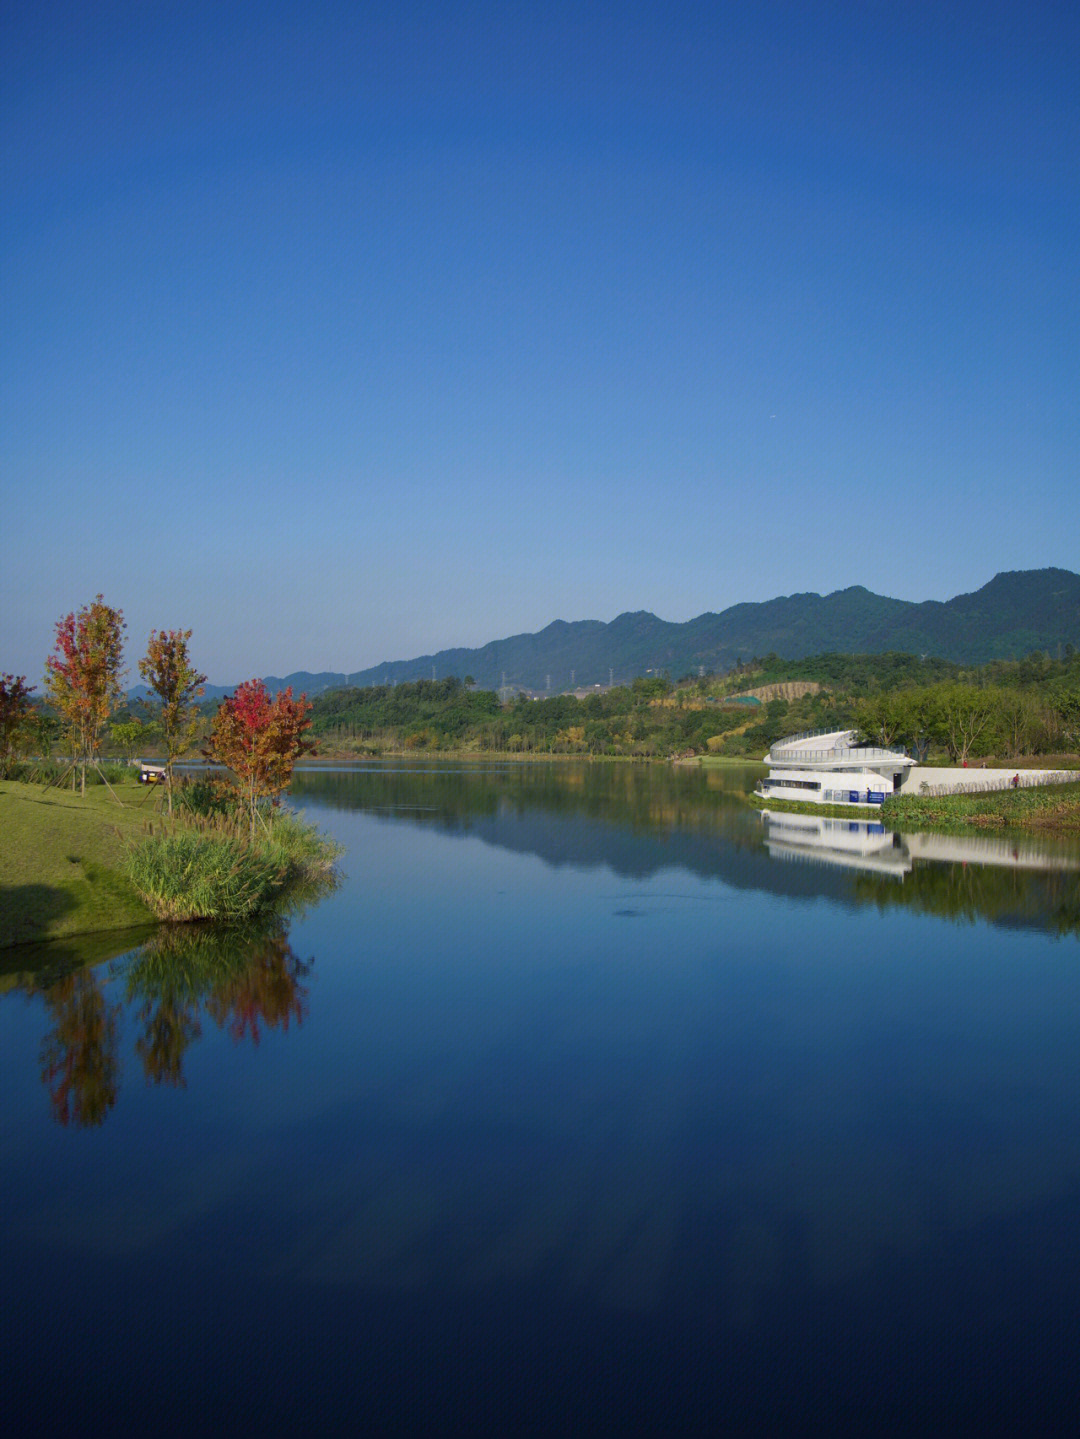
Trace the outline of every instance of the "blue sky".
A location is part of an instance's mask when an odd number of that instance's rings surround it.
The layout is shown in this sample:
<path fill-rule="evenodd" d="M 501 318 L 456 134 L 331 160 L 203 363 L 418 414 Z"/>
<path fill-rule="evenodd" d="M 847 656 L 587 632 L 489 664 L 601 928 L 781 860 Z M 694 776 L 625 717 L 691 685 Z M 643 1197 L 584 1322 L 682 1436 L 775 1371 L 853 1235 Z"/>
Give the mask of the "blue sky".
<path fill-rule="evenodd" d="M 191 627 L 193 656 L 216 683 L 302 668 L 343 670 L 635 608 L 676 621 L 746 600 L 857 584 L 915 601 L 976 589 L 1003 568 L 1080 567 L 1080 84 L 1080 11 L 1070 5 L 872 3 L 520 4 L 55 4 L 4 8 L 0 66 L 0 473 L 3 489 L 0 667 L 39 680 L 57 618 L 101 592 L 128 617 L 132 671 L 151 627 Z"/>

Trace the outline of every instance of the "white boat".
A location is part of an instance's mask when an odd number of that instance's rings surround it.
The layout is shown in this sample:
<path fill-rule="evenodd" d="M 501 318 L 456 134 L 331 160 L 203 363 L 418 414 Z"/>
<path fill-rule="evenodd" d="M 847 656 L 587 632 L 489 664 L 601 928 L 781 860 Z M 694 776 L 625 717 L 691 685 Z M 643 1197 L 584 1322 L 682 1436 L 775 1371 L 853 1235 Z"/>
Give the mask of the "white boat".
<path fill-rule="evenodd" d="M 848 729 L 810 732 L 787 737 L 774 743 L 764 760 L 770 767 L 769 776 L 760 782 L 755 792 L 760 798 L 771 800 L 781 799 L 828 805 L 881 805 L 887 797 L 900 789 L 915 761 L 901 750 L 856 744 L 857 730 Z"/>

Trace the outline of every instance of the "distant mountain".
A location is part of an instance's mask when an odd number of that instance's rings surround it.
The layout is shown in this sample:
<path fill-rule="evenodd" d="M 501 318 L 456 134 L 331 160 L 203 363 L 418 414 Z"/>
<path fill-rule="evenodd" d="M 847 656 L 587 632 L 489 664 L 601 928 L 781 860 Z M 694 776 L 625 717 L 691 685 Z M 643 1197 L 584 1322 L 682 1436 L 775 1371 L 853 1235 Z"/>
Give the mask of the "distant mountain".
<path fill-rule="evenodd" d="M 355 676 L 334 672 L 315 672 L 299 671 L 284 677 L 268 676 L 262 677 L 270 695 L 291 686 L 295 693 L 305 693 L 310 696 L 355 682 Z M 221 686 L 207 683 L 203 687 L 203 701 L 219 699 L 232 694 L 238 685 Z M 127 690 L 128 697 L 136 700 L 148 697 L 150 692 L 147 686 L 139 685 Z"/>
<path fill-rule="evenodd" d="M 824 596 L 808 593 L 737 605 L 719 613 L 707 613 L 681 624 L 666 622 L 647 612 L 624 613 L 612 621 L 555 621 L 539 632 L 496 640 L 478 649 L 451 649 L 409 660 L 387 662 L 348 676 L 351 685 L 364 685 L 457 675 L 471 674 L 481 688 L 498 688 L 502 682 L 531 689 L 545 689 L 549 674 L 553 691 L 608 682 L 610 671 L 618 683 L 650 670 L 666 669 L 673 679 L 699 668 L 720 672 L 743 660 L 772 653 L 794 659 L 825 652 L 878 653 L 889 651 L 930 654 L 961 663 L 983 663 L 996 658 L 1020 658 L 1036 649 L 1054 652 L 1067 642 L 1080 649 L 1080 575 L 1052 568 L 999 574 L 980 590 L 945 601 L 910 602 L 879 596 L 859 585 Z"/>
<path fill-rule="evenodd" d="M 859 585 L 824 596 L 808 593 L 737 605 L 719 613 L 707 613 L 677 625 L 644 611 L 623 614 L 610 622 L 557 620 L 539 632 L 495 640 L 482 647 L 445 650 L 408 660 L 388 661 L 358 672 L 296 672 L 283 677 L 263 677 L 270 692 L 288 686 L 311 695 L 348 684 L 359 686 L 470 674 L 480 687 L 496 689 L 502 684 L 544 690 L 549 675 L 552 691 L 630 679 L 651 670 L 667 670 L 673 679 L 699 668 L 723 672 L 739 661 L 771 654 L 793 659 L 826 652 L 879 653 L 890 651 L 933 655 L 960 663 L 983 663 L 996 658 L 1020 658 L 1036 649 L 1052 652 L 1068 642 L 1080 649 L 1080 576 L 1060 568 L 1001 573 L 976 592 L 944 601 L 910 602 L 879 596 Z M 231 687 L 206 686 L 207 699 L 231 693 Z"/>

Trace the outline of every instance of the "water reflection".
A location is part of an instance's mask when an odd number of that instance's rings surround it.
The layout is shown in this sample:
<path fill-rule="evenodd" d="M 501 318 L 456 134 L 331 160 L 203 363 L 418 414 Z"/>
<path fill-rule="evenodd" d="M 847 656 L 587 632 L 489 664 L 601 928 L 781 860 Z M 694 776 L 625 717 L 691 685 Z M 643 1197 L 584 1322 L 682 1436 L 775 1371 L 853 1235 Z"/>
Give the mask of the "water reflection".
<path fill-rule="evenodd" d="M 116 1102 L 120 1069 L 118 1050 L 120 1003 L 110 1003 L 93 972 L 85 971 L 61 977 L 42 994 L 53 1023 L 41 1046 L 41 1078 L 49 1093 L 53 1116 L 59 1124 L 86 1127 L 101 1125 Z"/>
<path fill-rule="evenodd" d="M 965 836 L 891 832 L 878 823 L 784 813 L 762 814 L 746 802 L 760 771 L 751 765 L 708 770 L 677 766 L 588 763 L 473 765 L 441 762 L 308 770 L 298 775 L 292 789 L 296 801 L 340 814 L 362 810 L 379 824 L 415 826 L 475 839 L 510 852 L 532 854 L 553 868 L 609 869 L 622 878 L 643 879 L 674 867 L 733 888 L 804 900 L 826 899 L 848 906 L 908 907 L 914 910 L 1080 935 L 1080 845 L 1073 837 L 987 834 L 975 831 Z"/>
<path fill-rule="evenodd" d="M 5 1084 L 3 1269 L 19 1320 L 8 1361 L 28 1423 L 47 1387 L 57 1311 L 79 1338 L 63 1433 L 113 1402 L 118 1353 L 134 1428 L 157 1422 L 165 1394 L 176 1426 L 196 1430 L 209 1412 L 242 1429 L 257 1390 L 278 1428 L 351 1431 L 359 1402 L 378 1431 L 803 1433 L 835 1415 L 841 1432 L 940 1432 L 960 1413 L 973 1432 L 999 1432 L 1005 1404 L 1019 1433 L 1038 1394 L 1053 1414 L 1074 1407 L 1080 1085 L 1075 948 L 1049 941 L 1047 928 L 1076 927 L 1077 847 L 975 834 L 963 841 L 765 820 L 710 775 L 603 766 L 314 775 L 300 798 L 348 848 L 343 889 L 304 921 L 243 934 L 174 930 L 108 964 L 37 969 L 32 1003 L 0 1007 L 0 1080 Z M 80 1144 L 43 1122 L 38 1050 L 51 1099 L 67 1125 L 110 1123 Z M 319 954 L 317 1004 L 310 970 L 295 951 Z M 979 919 L 963 929 L 932 915 Z"/>
<path fill-rule="evenodd" d="M 893 832 L 879 822 L 841 819 L 796 813 L 775 813 L 765 810 L 761 815 L 770 856 L 781 859 L 803 859 L 852 869 L 901 877 L 911 872 L 916 861 L 931 861 L 964 866 L 975 864 L 1015 870 L 1080 872 L 1080 857 L 1043 839 L 1019 835 L 1006 838 L 976 834 L 962 836 L 924 832 Z"/>
<path fill-rule="evenodd" d="M 190 1047 L 202 1037 L 204 1017 L 238 1044 L 248 1041 L 257 1046 L 265 1030 L 287 1031 L 291 1023 L 300 1024 L 307 1013 L 308 992 L 304 982 L 312 966 L 292 950 L 284 920 L 277 914 L 253 926 L 219 928 L 189 926 L 164 928 L 133 952 L 109 964 L 69 971 L 55 967 L 22 976 L 20 987 L 43 1003 L 52 1023 L 40 1046 L 41 1078 L 48 1091 L 54 1117 L 61 1125 L 100 1126 L 117 1102 L 121 1076 L 121 1018 L 127 1005 L 139 1029 L 133 1048 L 148 1084 L 186 1088 L 184 1065 Z"/>
<path fill-rule="evenodd" d="M 901 906 L 954 919 L 1035 925 L 1062 933 L 1080 933 L 1080 856 L 1041 837 L 889 832 L 881 823 L 765 811 L 761 817 L 766 845 L 772 859 L 850 870 L 856 874 L 855 895 L 882 908 Z M 897 885 L 881 885 L 882 876 L 901 882 Z"/>
<path fill-rule="evenodd" d="M 911 856 L 898 834 L 891 833 L 880 823 L 831 819 L 793 813 L 772 813 L 765 810 L 762 814 L 766 846 L 771 858 L 779 860 L 807 861 L 849 869 L 901 878 L 912 869 Z"/>

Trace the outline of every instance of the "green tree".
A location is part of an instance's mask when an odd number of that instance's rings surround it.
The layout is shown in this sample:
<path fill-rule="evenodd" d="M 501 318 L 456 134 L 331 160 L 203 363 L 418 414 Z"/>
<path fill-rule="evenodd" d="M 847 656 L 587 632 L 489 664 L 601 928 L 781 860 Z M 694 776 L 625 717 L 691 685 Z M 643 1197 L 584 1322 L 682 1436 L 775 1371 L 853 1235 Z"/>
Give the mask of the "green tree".
<path fill-rule="evenodd" d="M 859 728 L 883 747 L 891 746 L 911 723 L 911 706 L 904 691 L 892 690 L 880 690 L 858 701 L 856 713 Z"/>
<path fill-rule="evenodd" d="M 958 763 L 965 764 L 972 747 L 994 717 L 998 703 L 998 692 L 993 688 L 962 684 L 938 686 L 940 706 L 940 727 L 950 756 Z"/>
<path fill-rule="evenodd" d="M 86 764 L 97 762 L 102 729 L 121 698 L 124 620 L 121 612 L 106 605 L 101 594 L 76 614 L 70 613 L 56 623 L 56 651 L 46 661 L 46 685 L 49 699 L 60 713 L 67 728 L 74 766 L 78 766 L 84 795 Z"/>
<path fill-rule="evenodd" d="M 189 749 L 195 736 L 197 725 L 195 702 L 202 694 L 206 676 L 196 671 L 190 661 L 187 646 L 191 630 L 151 631 L 146 657 L 139 661 L 139 673 L 160 702 L 158 719 L 166 750 L 166 786 L 168 813 L 172 815 L 174 763 Z"/>
<path fill-rule="evenodd" d="M 136 749 L 143 747 L 151 738 L 155 738 L 160 732 L 160 726 L 155 722 L 144 722 L 137 718 L 122 722 L 115 722 L 110 725 L 110 737 L 117 745 L 126 759 L 130 760 Z"/>
<path fill-rule="evenodd" d="M 998 689 L 995 722 L 995 729 L 1007 756 L 1013 758 L 1030 753 L 1036 730 L 1041 720 L 1041 708 L 1035 695 L 1021 688 Z"/>

